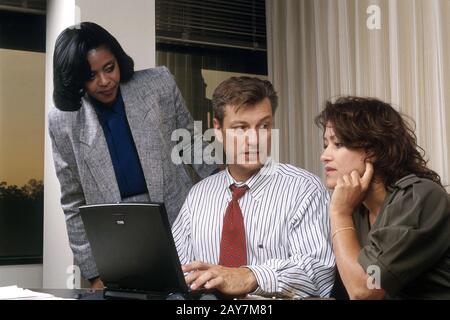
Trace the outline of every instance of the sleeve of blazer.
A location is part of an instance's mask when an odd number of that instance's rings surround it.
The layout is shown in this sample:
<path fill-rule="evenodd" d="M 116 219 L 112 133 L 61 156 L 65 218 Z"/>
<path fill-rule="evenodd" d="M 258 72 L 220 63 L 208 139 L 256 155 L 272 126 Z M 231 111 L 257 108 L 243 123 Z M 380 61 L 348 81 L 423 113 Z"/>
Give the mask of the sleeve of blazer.
<path fill-rule="evenodd" d="M 61 186 L 61 205 L 64 212 L 67 229 L 70 245 L 74 255 L 74 264 L 79 266 L 83 277 L 87 279 L 91 279 L 97 277 L 98 273 L 81 217 L 79 213 L 79 207 L 85 204 L 85 199 L 81 184 L 73 151 L 73 147 L 69 138 L 59 127 L 61 125 L 54 113 L 49 113 L 49 132 L 52 143 L 53 156 L 56 174 Z"/>
<path fill-rule="evenodd" d="M 199 130 L 194 131 L 194 121 L 187 107 L 180 91 L 170 71 L 166 67 L 162 67 L 167 73 L 168 82 L 172 88 L 173 92 L 176 114 L 177 128 L 183 128 L 188 130 L 192 138 L 190 142 L 190 146 L 182 145 L 183 150 L 187 150 L 191 151 L 191 154 L 197 153 L 192 162 L 192 166 L 197 173 L 201 178 L 205 178 L 213 173 L 217 170 L 217 166 L 214 164 L 206 164 L 202 156 L 204 149 L 207 147 L 208 143 L 203 140 L 202 132 Z M 194 148 L 194 141 L 201 141 L 202 148 Z M 195 159 L 202 159 L 201 163 L 196 163 Z"/>

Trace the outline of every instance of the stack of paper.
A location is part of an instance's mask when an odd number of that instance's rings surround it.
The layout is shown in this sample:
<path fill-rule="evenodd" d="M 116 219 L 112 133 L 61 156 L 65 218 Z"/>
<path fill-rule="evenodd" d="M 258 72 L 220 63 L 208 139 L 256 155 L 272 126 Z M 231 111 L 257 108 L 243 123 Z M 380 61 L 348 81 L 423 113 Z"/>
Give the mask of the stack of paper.
<path fill-rule="evenodd" d="M 14 286 L 0 287 L 0 300 L 59 300 L 62 298 L 58 298 L 50 294 L 32 291 L 27 289 L 20 288 L 15 285 Z"/>

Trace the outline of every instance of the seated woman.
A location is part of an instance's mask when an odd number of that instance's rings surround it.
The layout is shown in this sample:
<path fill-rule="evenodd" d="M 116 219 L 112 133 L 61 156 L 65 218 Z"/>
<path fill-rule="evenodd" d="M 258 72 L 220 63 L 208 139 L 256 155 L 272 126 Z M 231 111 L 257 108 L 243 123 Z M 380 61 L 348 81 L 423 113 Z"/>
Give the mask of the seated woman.
<path fill-rule="evenodd" d="M 450 299 L 450 197 L 446 192 L 437 173 L 428 168 L 422 155 L 423 151 L 417 144 L 415 134 L 399 113 L 388 104 L 375 99 L 352 97 L 343 97 L 334 102 L 327 102 L 326 107 L 316 119 L 316 124 L 323 129 L 324 149 L 321 159 L 325 165 L 327 187 L 334 190 L 330 204 L 331 234 L 339 275 L 350 299 L 371 299 L 394 298 L 419 299 Z"/>

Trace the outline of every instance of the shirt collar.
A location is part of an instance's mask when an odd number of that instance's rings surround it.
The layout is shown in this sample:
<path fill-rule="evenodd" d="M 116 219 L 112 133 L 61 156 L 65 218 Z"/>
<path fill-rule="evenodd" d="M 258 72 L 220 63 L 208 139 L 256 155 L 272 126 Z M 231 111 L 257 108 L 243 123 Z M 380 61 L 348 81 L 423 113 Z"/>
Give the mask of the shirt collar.
<path fill-rule="evenodd" d="M 270 182 L 276 170 L 278 163 L 273 160 L 274 159 L 269 158 L 262 168 L 247 180 L 244 182 L 237 182 L 231 175 L 228 168 L 224 171 L 224 181 L 227 190 L 227 194 L 231 197 L 231 191 L 229 188 L 232 184 L 236 184 L 237 186 L 248 185 L 250 195 L 257 201 L 262 195 L 265 188 Z"/>
<path fill-rule="evenodd" d="M 410 174 L 406 176 L 405 176 L 397 181 L 395 184 L 395 186 L 401 189 L 404 189 L 415 183 L 420 182 L 420 178 L 419 178 L 414 174 Z"/>

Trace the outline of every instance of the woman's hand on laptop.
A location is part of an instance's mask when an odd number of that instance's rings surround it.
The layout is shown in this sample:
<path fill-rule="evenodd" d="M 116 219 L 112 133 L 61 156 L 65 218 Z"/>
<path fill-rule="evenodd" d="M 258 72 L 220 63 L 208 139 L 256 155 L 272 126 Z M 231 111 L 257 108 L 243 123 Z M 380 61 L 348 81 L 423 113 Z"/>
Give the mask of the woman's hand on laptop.
<path fill-rule="evenodd" d="M 187 285 L 193 290 L 205 288 L 206 289 L 216 289 L 224 294 L 234 296 L 244 295 L 254 291 L 258 286 L 256 278 L 252 271 L 246 267 L 232 268 L 225 267 L 218 265 L 210 264 L 200 261 L 196 261 L 182 266 L 182 270 L 189 273 L 185 278 Z"/>
<path fill-rule="evenodd" d="M 104 289 L 104 285 L 101 279 L 99 278 L 97 278 L 91 282 L 91 284 L 90 288 L 95 290 L 99 290 Z"/>

